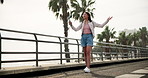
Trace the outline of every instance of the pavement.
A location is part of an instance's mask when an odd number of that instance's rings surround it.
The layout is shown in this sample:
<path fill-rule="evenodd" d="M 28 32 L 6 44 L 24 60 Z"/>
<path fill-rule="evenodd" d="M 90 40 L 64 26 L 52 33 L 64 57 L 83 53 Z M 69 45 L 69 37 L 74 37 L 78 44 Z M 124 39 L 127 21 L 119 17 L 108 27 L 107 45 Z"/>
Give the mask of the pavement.
<path fill-rule="evenodd" d="M 55 66 L 51 66 L 31 67 L 18 68 L 4 69 L 0 70 L 0 78 L 10 78 L 15 77 L 24 78 L 28 77 L 26 78 L 116 78 L 127 78 L 123 76 L 128 76 L 137 75 L 137 73 L 139 77 L 137 77 L 138 78 L 142 77 L 146 78 L 147 76 L 148 72 L 147 72 L 148 62 L 148 58 L 139 58 L 137 59 L 133 59 L 115 60 L 111 61 L 95 62 L 91 63 L 91 72 L 89 73 L 84 73 L 83 69 L 85 68 L 85 64 L 84 63 L 70 64 L 59 65 Z M 137 72 L 138 70 L 140 72 L 138 74 Z M 146 72 L 146 73 L 142 73 L 142 72 Z M 139 75 L 139 74 L 140 73 L 142 74 Z M 130 78 L 132 78 L 131 77 L 127 77 Z M 134 78 L 136 78 L 136 77 L 132 77 Z M 145 75 L 146 77 L 144 77 Z"/>
<path fill-rule="evenodd" d="M 47 75 L 39 76 L 32 77 L 35 78 L 148 78 L 148 60 L 144 60 L 146 61 L 133 62 L 127 63 L 118 64 L 114 64 L 105 66 L 92 67 L 91 70 L 91 72 L 89 73 L 85 73 L 83 70 L 83 69 L 68 71 L 62 71 L 59 73 Z"/>

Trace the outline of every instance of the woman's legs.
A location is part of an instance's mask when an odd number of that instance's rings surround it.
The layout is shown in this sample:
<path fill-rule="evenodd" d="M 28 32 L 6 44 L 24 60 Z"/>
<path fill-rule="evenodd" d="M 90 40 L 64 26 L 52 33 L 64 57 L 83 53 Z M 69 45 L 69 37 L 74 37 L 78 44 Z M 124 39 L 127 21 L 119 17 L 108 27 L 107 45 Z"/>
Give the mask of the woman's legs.
<path fill-rule="evenodd" d="M 83 47 L 84 52 L 84 56 L 86 65 L 86 67 L 90 68 L 90 60 L 91 56 L 90 56 L 92 48 L 92 46 L 85 46 L 87 47 Z"/>
<path fill-rule="evenodd" d="M 87 65 L 87 52 L 85 51 L 87 51 L 86 47 L 83 47 L 84 55 L 85 64 Z"/>
<path fill-rule="evenodd" d="M 87 54 L 86 52 L 87 56 L 86 54 L 87 60 L 87 64 L 86 65 L 89 69 L 90 67 L 90 59 L 91 61 L 90 57 L 91 58 L 90 54 L 91 54 L 92 47 L 91 46 L 87 46 L 86 48 L 87 50 Z"/>
<path fill-rule="evenodd" d="M 84 57 L 87 69 L 88 68 L 90 68 L 90 64 L 91 56 L 90 57 L 91 53 L 91 52 L 93 44 L 93 35 L 91 34 L 82 34 L 81 43 L 82 48 L 83 46 L 84 56 Z"/>

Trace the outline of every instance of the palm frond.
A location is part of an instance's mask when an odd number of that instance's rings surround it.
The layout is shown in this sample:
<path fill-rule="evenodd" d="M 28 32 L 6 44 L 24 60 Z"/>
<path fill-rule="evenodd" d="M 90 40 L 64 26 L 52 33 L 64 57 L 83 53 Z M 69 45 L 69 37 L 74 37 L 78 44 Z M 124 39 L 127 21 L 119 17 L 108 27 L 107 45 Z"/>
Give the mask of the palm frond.
<path fill-rule="evenodd" d="M 71 7 L 75 10 L 71 12 L 74 12 L 72 13 L 73 17 L 75 20 L 79 20 L 81 23 L 82 19 L 81 14 L 86 11 L 90 12 L 91 16 L 94 17 L 92 12 L 96 9 L 94 8 L 92 8 L 92 9 L 88 7 L 92 7 L 90 6 L 94 4 L 94 1 L 90 0 L 81 0 L 81 3 L 76 0 L 70 0 L 71 4 Z"/>

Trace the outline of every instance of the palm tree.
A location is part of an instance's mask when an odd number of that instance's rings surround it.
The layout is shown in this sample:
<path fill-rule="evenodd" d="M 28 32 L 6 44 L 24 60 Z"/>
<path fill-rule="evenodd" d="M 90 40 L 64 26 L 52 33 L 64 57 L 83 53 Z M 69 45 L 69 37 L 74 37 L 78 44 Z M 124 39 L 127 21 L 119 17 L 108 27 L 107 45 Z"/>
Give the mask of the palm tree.
<path fill-rule="evenodd" d="M 121 31 L 123 32 L 119 33 L 118 40 L 118 44 L 127 45 L 131 45 L 133 41 L 133 36 L 130 32 L 127 36 L 125 31 Z M 120 51 L 126 52 L 129 50 L 126 49 L 124 49 Z M 126 54 L 122 54 L 127 57 L 129 55 Z M 122 48 L 127 48 L 125 47 L 124 47 Z"/>
<path fill-rule="evenodd" d="M 126 37 L 127 37 L 127 45 L 131 45 L 133 41 L 133 36 L 130 32 Z"/>
<path fill-rule="evenodd" d="M 109 43 L 111 38 L 115 38 L 116 30 L 115 32 L 113 27 L 113 29 L 109 29 L 109 25 L 108 27 L 107 25 L 103 32 L 100 33 L 102 34 L 97 34 L 97 39 L 99 39 L 99 41 L 103 41 L 105 38 L 106 42 L 107 43 Z M 110 49 L 109 48 L 105 48 L 105 52 L 109 52 Z M 111 59 L 111 58 L 110 56 L 109 58 L 110 54 L 106 54 L 107 58 L 107 59 Z M 106 44 L 106 46 L 110 46 L 107 44 Z"/>
<path fill-rule="evenodd" d="M 132 39 L 134 44 L 132 45 L 134 46 L 138 46 L 139 39 L 139 35 L 138 32 L 136 33 L 137 32 L 133 33 L 133 38 Z"/>
<path fill-rule="evenodd" d="M 139 36 L 139 46 L 142 47 L 147 47 L 148 41 L 148 32 L 146 27 L 139 28 L 139 31 L 137 33 Z M 140 50 L 141 54 L 142 53 L 144 52 Z M 143 56 L 142 54 L 141 56 Z"/>
<path fill-rule="evenodd" d="M 95 8 L 89 8 L 96 2 L 92 0 L 81 0 L 81 2 L 78 2 L 78 0 L 71 0 L 71 7 L 72 7 L 75 9 L 71 11 L 72 16 L 75 20 L 79 20 L 81 23 L 82 19 L 81 16 L 83 12 L 87 11 L 88 12 L 89 12 L 92 17 L 94 17 L 93 10 L 94 12 Z"/>
<path fill-rule="evenodd" d="M 50 0 L 49 5 L 49 10 L 52 10 L 55 14 L 56 17 L 61 19 L 63 21 L 64 27 L 64 31 L 65 37 L 68 37 L 68 22 L 67 17 L 69 16 L 68 12 L 69 6 L 67 2 L 67 0 Z M 69 52 L 68 44 L 63 45 L 65 46 L 65 52 Z M 70 54 L 65 54 L 66 59 L 67 58 L 70 58 Z M 68 39 L 65 39 L 64 42 L 68 43 Z M 70 60 L 65 60 L 68 62 L 70 62 Z"/>
<path fill-rule="evenodd" d="M 118 36 L 119 41 L 118 39 L 118 44 L 126 45 L 127 38 L 126 37 L 126 32 L 122 31 L 123 32 L 119 33 L 119 38 Z"/>
<path fill-rule="evenodd" d="M 70 12 L 68 12 L 70 6 L 68 5 L 68 1 L 70 1 L 71 5 L 74 9 L 71 13 L 73 18 L 75 19 L 79 19 L 80 21 L 80 13 L 86 11 L 86 9 L 89 13 L 91 10 L 91 12 L 95 9 L 93 8 L 94 9 L 89 9 L 89 5 L 90 7 L 93 3 L 94 4 L 95 1 L 89 0 L 88 2 L 85 0 L 81 0 L 82 6 L 78 6 L 80 5 L 78 1 L 76 0 L 50 0 L 49 5 L 49 10 L 52 10 L 55 14 L 56 17 L 61 19 L 63 21 L 64 27 L 64 31 L 65 37 L 68 37 L 68 19 L 67 18 L 70 14 Z M 69 52 L 68 44 L 63 45 L 65 46 L 65 52 Z M 65 55 L 66 58 L 70 58 L 70 55 L 68 54 Z M 65 39 L 64 42 L 68 43 L 68 39 Z M 65 60 L 68 62 L 70 62 L 70 60 Z M 76 6 L 80 7 L 78 8 L 74 7 Z M 93 15 L 93 13 L 90 14 Z M 78 9 L 81 8 L 80 10 Z M 76 1 L 76 5 L 75 3 Z"/>
<path fill-rule="evenodd" d="M 100 33 L 102 34 L 97 34 L 97 39 L 99 39 L 99 41 L 103 41 L 105 38 L 107 44 L 108 43 L 109 43 L 111 38 L 115 38 L 116 31 L 114 31 L 114 28 L 110 29 L 109 30 L 109 26 L 106 26 L 105 30 L 102 32 Z"/>
<path fill-rule="evenodd" d="M 139 36 L 141 40 L 141 47 L 146 47 L 146 46 L 148 42 L 148 32 L 146 27 L 142 27 L 141 29 L 140 27 L 138 32 L 140 35 Z"/>
<path fill-rule="evenodd" d="M 131 45 L 133 43 L 134 39 L 132 38 L 134 37 L 130 32 L 127 36 L 126 33 L 127 32 L 122 31 L 124 32 L 119 33 L 118 40 L 119 38 L 118 43 L 118 44 L 127 45 Z M 135 34 L 134 33 L 134 35 L 135 35 Z"/>

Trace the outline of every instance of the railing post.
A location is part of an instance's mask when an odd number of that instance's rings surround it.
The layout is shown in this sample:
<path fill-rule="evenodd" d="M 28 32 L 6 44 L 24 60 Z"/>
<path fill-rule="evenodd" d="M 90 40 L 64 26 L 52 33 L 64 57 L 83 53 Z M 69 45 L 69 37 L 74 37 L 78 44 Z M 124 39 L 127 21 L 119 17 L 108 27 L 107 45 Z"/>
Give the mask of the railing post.
<path fill-rule="evenodd" d="M 131 58 L 130 57 L 130 47 L 126 48 L 129 50 L 126 51 L 128 51 L 127 55 L 127 59 Z"/>
<path fill-rule="evenodd" d="M 77 39 L 76 39 L 78 47 L 78 64 L 80 61 L 80 56 L 79 47 L 79 43 Z"/>
<path fill-rule="evenodd" d="M 36 44 L 36 65 L 38 68 L 38 40 L 36 34 L 33 34 L 35 38 Z"/>
<path fill-rule="evenodd" d="M 139 58 L 139 53 L 137 47 L 135 47 L 137 54 L 137 58 Z"/>
<path fill-rule="evenodd" d="M 62 64 L 62 41 L 60 37 L 58 37 L 60 42 L 60 64 Z"/>
<path fill-rule="evenodd" d="M 141 46 L 139 50 L 139 51 L 141 55 L 141 59 L 143 57 L 143 53 L 141 51 Z"/>
<path fill-rule="evenodd" d="M 1 34 L 0 32 L 0 70 L 1 68 L 1 64 L 2 66 L 1 60 L 2 62 L 1 57 L 2 52 L 2 48 L 1 44 L 2 46 Z"/>
<path fill-rule="evenodd" d="M 109 45 L 109 50 L 110 56 L 110 60 L 112 60 L 112 54 L 111 49 L 111 45 Z"/>
<path fill-rule="evenodd" d="M 117 52 L 116 57 L 118 61 L 118 52 L 119 54 L 118 49 L 116 44 L 116 54 Z"/>
<path fill-rule="evenodd" d="M 124 59 L 123 53 L 124 55 L 124 48 L 121 44 L 122 50 L 122 51 L 121 55 L 122 53 L 121 58 Z"/>
<path fill-rule="evenodd" d="M 148 48 L 146 48 L 147 56 L 148 58 Z"/>
<path fill-rule="evenodd" d="M 138 48 L 140 54 L 140 58 L 142 58 L 141 48 L 139 46 L 139 50 Z"/>
<path fill-rule="evenodd" d="M 133 57 L 132 48 L 131 46 L 130 53 L 130 57 L 132 60 Z"/>
<path fill-rule="evenodd" d="M 104 61 L 103 53 L 104 55 L 103 51 L 103 48 L 101 43 L 101 51 L 102 49 L 101 54 L 101 60 Z"/>
<path fill-rule="evenodd" d="M 136 54 L 136 58 L 139 58 L 139 54 L 136 49 L 136 47 L 134 47 L 135 49 Z"/>
<path fill-rule="evenodd" d="M 148 57 L 148 48 L 144 49 L 146 50 L 146 54 L 147 56 L 145 57 Z"/>

